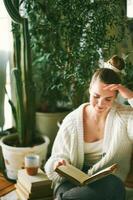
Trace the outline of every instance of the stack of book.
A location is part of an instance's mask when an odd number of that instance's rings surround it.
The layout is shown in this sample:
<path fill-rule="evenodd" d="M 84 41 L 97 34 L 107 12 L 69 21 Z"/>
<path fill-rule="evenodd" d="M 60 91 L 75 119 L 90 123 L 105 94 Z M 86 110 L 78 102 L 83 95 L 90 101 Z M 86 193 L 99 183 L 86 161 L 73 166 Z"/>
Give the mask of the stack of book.
<path fill-rule="evenodd" d="M 38 171 L 37 175 L 33 176 L 28 175 L 26 171 L 26 169 L 22 169 L 18 171 L 18 176 L 17 183 L 15 185 L 17 194 L 19 198 L 19 199 L 24 200 L 52 200 L 53 198 L 53 192 L 51 188 L 51 182 L 48 178 L 46 174 L 40 169 Z"/>

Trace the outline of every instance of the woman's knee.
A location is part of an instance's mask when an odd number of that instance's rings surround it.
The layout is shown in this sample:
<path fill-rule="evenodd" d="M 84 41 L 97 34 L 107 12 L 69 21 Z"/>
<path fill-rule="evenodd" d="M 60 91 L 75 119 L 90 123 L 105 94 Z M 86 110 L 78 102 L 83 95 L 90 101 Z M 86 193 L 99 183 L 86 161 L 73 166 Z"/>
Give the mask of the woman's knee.
<path fill-rule="evenodd" d="M 126 192 L 124 183 L 121 181 L 121 179 L 113 175 L 112 176 L 112 181 L 113 179 L 112 183 L 112 187 L 111 185 L 112 189 L 112 192 L 114 192 L 116 197 L 116 199 L 125 200 Z"/>
<path fill-rule="evenodd" d="M 121 180 L 117 177 L 113 175 L 110 175 L 106 177 L 90 184 L 87 186 L 79 187 L 75 186 L 70 183 L 66 183 L 64 184 L 60 187 L 59 188 L 57 192 L 58 194 L 58 200 L 97 200 L 111 199 L 113 200 L 117 199 L 124 200 L 125 198 L 125 189 L 124 185 Z"/>
<path fill-rule="evenodd" d="M 107 199 L 116 200 L 117 198 L 117 200 L 121 199 L 119 200 L 124 200 L 125 198 L 126 193 L 124 183 L 121 181 L 122 180 L 114 175 L 110 175 L 104 178 L 99 181 L 95 182 L 93 186 L 98 193 L 102 196 L 104 193 L 105 200 L 107 197 Z M 101 194 L 102 192 L 103 194 Z"/>
<path fill-rule="evenodd" d="M 111 189 L 112 187 L 112 190 L 117 190 L 115 191 L 120 192 L 125 191 L 125 187 L 123 181 L 122 183 L 121 179 L 113 175 L 110 175 L 109 178 L 109 185 Z"/>
<path fill-rule="evenodd" d="M 65 192 L 62 196 L 62 200 L 103 200 L 103 198 L 99 198 L 99 195 L 94 191 L 96 190 L 94 190 L 87 185 L 85 186 L 77 186 Z"/>
<path fill-rule="evenodd" d="M 95 193 L 93 191 L 89 191 L 92 190 L 87 186 L 72 186 L 71 184 L 71 186 L 68 184 L 64 184 L 66 185 L 62 185 L 59 189 L 56 194 L 56 198 L 59 200 L 87 200 L 91 199 L 88 197 L 91 197 L 93 195 L 93 197 L 95 197 Z M 97 200 L 96 198 L 90 198 L 94 200 L 96 199 Z M 67 186 L 69 185 L 70 187 Z M 93 194 L 91 194 L 92 192 Z"/>

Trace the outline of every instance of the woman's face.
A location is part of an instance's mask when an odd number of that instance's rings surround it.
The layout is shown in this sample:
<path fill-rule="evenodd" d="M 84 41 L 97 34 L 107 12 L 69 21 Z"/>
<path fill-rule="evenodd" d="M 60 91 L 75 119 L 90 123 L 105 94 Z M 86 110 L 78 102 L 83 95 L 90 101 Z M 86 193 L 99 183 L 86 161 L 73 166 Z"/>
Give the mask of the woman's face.
<path fill-rule="evenodd" d="M 96 81 L 91 85 L 90 90 L 90 104 L 97 114 L 99 113 L 99 114 L 108 112 L 112 106 L 113 103 L 117 95 L 116 96 L 116 91 L 104 90 L 104 87 L 108 84 L 106 84 L 102 82 L 98 79 L 96 79 Z"/>

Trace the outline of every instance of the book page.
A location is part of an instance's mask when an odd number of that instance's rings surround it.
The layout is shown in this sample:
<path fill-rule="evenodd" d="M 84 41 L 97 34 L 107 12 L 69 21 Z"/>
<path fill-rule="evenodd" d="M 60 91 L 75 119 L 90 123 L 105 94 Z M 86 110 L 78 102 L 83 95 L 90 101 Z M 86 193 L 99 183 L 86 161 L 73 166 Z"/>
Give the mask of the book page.
<path fill-rule="evenodd" d="M 55 171 L 65 177 L 71 180 L 72 180 L 76 183 L 80 183 L 80 185 L 87 184 L 93 181 L 95 181 L 108 175 L 114 172 L 117 168 L 117 164 L 114 164 L 109 167 L 106 168 L 90 176 L 87 175 L 89 174 L 86 174 L 79 169 L 69 164 L 65 165 L 62 165 L 57 168 L 56 169 Z M 74 181 L 75 180 L 77 181 Z"/>
<path fill-rule="evenodd" d="M 79 169 L 69 164 L 65 165 L 62 165 L 57 168 L 56 171 L 60 173 L 64 173 L 63 174 L 61 174 L 65 176 L 66 175 L 70 177 L 71 177 L 76 180 L 80 183 L 82 184 L 83 182 L 89 178 L 88 175 L 83 172 Z"/>
<path fill-rule="evenodd" d="M 115 164 L 114 166 L 108 167 L 90 176 L 89 179 L 84 182 L 84 184 L 87 184 L 95 181 L 105 177 L 106 176 L 107 176 L 114 172 L 117 168 L 117 167 Z"/>

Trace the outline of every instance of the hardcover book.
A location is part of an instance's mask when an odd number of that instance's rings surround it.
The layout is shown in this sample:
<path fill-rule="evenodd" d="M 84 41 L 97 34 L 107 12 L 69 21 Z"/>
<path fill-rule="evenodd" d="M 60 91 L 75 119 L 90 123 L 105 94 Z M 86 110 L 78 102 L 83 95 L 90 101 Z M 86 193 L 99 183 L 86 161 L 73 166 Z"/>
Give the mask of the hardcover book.
<path fill-rule="evenodd" d="M 40 191 L 45 189 L 45 186 L 47 189 L 47 187 L 51 188 L 51 182 L 52 184 L 51 180 L 49 180 L 47 176 L 44 171 L 43 172 L 40 168 L 38 171 L 37 175 L 33 176 L 28 175 L 26 171 L 26 169 L 22 169 L 18 171 L 18 177 L 17 181 L 23 185 L 29 193 L 33 192 L 34 191 Z"/>
<path fill-rule="evenodd" d="M 48 186 L 46 185 L 44 186 L 42 190 L 41 190 L 38 188 L 39 189 L 31 192 L 28 192 L 27 188 L 26 190 L 26 184 L 24 187 L 18 180 L 16 185 L 15 183 L 15 188 L 21 192 L 25 198 L 29 199 L 33 198 L 33 199 L 37 198 L 48 197 L 53 195 L 53 191 L 50 186 L 49 184 Z"/>
<path fill-rule="evenodd" d="M 114 173 L 118 166 L 117 164 L 114 164 L 94 174 L 90 176 L 85 173 L 79 169 L 69 164 L 65 165 L 62 165 L 56 168 L 55 171 L 66 178 L 71 181 L 77 185 L 81 185 L 80 186 L 88 184 L 102 178 L 111 174 L 112 173 Z"/>
<path fill-rule="evenodd" d="M 34 198 L 29 198 L 25 197 L 25 196 L 22 191 L 21 191 L 18 189 L 16 189 L 16 192 L 19 198 L 19 199 L 24 200 L 53 200 L 53 197 L 50 196 L 50 197 Z"/>

